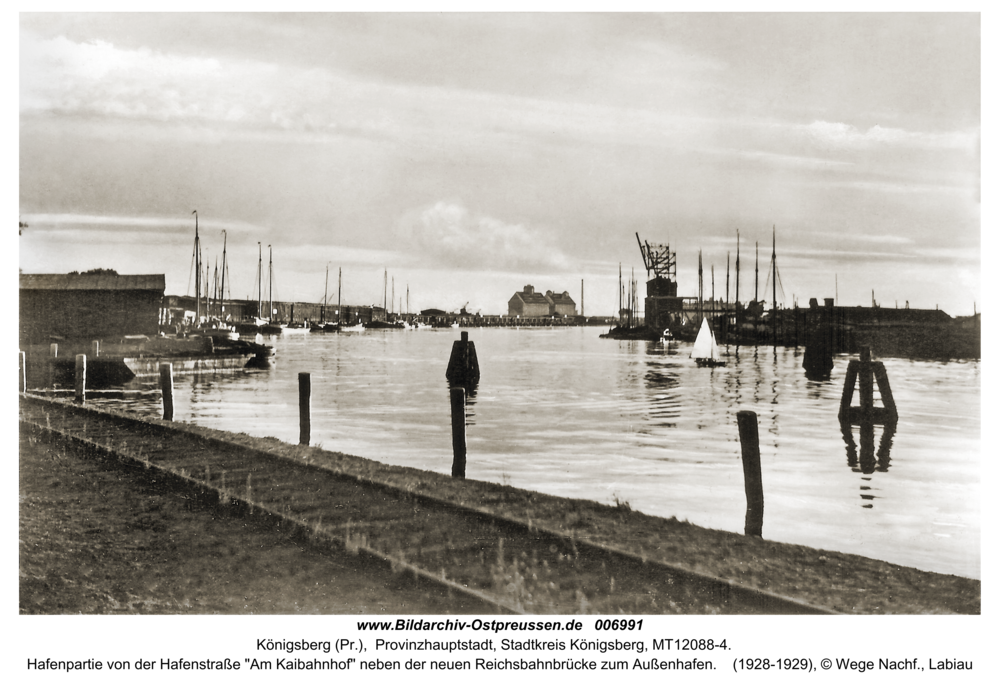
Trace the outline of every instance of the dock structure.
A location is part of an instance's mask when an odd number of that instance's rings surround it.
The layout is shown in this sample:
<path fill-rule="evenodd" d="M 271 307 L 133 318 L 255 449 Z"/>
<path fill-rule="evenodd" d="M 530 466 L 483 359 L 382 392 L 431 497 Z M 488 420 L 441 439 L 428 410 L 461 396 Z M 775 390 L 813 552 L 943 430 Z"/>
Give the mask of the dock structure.
<path fill-rule="evenodd" d="M 162 485 L 230 509 L 237 515 L 263 517 L 331 549 L 358 556 L 449 590 L 461 607 L 463 597 L 512 613 L 755 614 L 938 612 L 972 614 L 979 613 L 979 581 L 930 573 L 856 556 L 767 541 L 634 512 L 631 508 L 558 497 L 473 479 L 455 479 L 445 473 L 449 457 L 442 454 L 442 473 L 394 466 L 317 448 L 163 421 L 25 394 L 20 397 L 20 430 L 47 441 L 65 442 L 113 465 L 135 466 Z M 912 592 L 931 584 L 947 590 L 933 596 L 940 605 L 928 609 L 926 595 Z M 879 589 L 870 588 L 871 577 L 881 578 Z M 830 603 L 829 588 L 836 588 L 836 603 Z"/>

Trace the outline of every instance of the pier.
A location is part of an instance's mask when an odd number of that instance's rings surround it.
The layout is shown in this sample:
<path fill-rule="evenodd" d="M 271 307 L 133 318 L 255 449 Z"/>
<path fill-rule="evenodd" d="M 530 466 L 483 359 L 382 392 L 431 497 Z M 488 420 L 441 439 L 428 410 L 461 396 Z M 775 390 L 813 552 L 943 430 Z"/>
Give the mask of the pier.
<path fill-rule="evenodd" d="M 215 500 L 247 516 L 268 516 L 323 546 L 364 557 L 505 612 L 528 613 L 741 614 L 979 612 L 979 581 L 925 572 L 864 558 L 718 531 L 634 512 L 627 505 L 609 506 L 382 463 L 325 450 L 129 415 L 25 394 L 20 399 L 20 430 L 50 441 L 68 441 L 92 456 L 141 468 L 165 487 L 184 489 L 195 497 Z"/>

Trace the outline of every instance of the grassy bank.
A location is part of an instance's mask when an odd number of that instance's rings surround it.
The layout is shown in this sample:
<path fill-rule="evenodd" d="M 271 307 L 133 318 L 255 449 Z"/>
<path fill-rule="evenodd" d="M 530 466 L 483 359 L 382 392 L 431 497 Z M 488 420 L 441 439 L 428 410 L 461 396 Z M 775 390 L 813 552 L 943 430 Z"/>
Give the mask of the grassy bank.
<path fill-rule="evenodd" d="M 407 576 L 394 574 L 351 555 L 337 555 L 317 548 L 266 519 L 233 516 L 225 508 L 213 507 L 149 479 L 149 475 L 81 455 L 77 450 L 22 437 L 20 444 L 20 553 L 19 606 L 21 614 L 440 614 L 492 612 L 491 606 L 480 606 L 465 598 L 448 598 L 437 588 L 422 587 Z"/>

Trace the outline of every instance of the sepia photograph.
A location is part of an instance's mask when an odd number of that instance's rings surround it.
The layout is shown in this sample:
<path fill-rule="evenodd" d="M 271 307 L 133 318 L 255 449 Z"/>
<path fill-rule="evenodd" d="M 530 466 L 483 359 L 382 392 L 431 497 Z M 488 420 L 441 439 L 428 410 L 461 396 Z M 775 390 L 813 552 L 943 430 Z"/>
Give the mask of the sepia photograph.
<path fill-rule="evenodd" d="M 650 650 L 673 669 L 704 669 L 649 634 L 657 615 L 982 615 L 981 318 L 981 15 L 977 12 L 657 12 L 23 12 L 18 15 L 18 615 L 374 616 L 370 630 L 479 629 L 500 616 L 513 622 L 440 660 L 470 660 L 470 670 L 571 668 L 517 663 L 544 614 L 607 636 L 629 670 L 656 668 Z M 874 669 L 973 670 L 972 660 L 953 652 L 904 662 L 873 657 Z M 315 669 L 356 669 L 418 646 L 380 643 L 370 651 Z M 557 639 L 546 649 L 559 656 L 613 648 Z M 695 646 L 714 669 L 736 669 L 703 641 Z M 54 669 L 56 652 L 30 656 L 28 670 Z"/>

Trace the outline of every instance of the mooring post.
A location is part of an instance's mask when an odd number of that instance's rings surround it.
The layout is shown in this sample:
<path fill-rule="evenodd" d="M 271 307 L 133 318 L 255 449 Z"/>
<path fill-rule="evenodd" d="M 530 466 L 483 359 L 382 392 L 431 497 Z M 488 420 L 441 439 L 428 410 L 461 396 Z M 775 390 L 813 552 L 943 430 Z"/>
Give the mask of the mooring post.
<path fill-rule="evenodd" d="M 874 402 L 873 393 L 874 381 L 871 358 L 871 348 L 865 345 L 861 350 L 859 367 L 858 371 L 861 418 L 863 422 L 871 422 L 874 418 Z"/>
<path fill-rule="evenodd" d="M 452 476 L 458 478 L 466 478 L 466 428 L 465 405 L 466 395 L 464 387 L 452 387 L 450 391 L 452 428 L 453 457 Z"/>
<path fill-rule="evenodd" d="M 750 536 L 762 537 L 762 529 L 764 502 L 761 474 L 758 427 L 758 422 L 756 413 L 752 411 L 737 411 L 737 420 L 742 452 L 742 457 L 747 505 L 745 519 L 745 535 Z"/>
<path fill-rule="evenodd" d="M 898 420 L 898 415 L 885 367 L 883 362 L 875 362 L 873 365 L 875 380 L 878 386 L 883 405 L 885 409 L 885 423 L 896 423 Z"/>
<path fill-rule="evenodd" d="M 91 353 L 94 358 L 98 357 L 100 352 L 100 340 L 93 340 L 91 346 Z"/>
<path fill-rule="evenodd" d="M 300 430 L 299 445 L 309 445 L 310 441 L 311 425 L 310 412 L 311 380 L 310 373 L 301 371 L 298 375 L 299 385 L 299 400 Z"/>
<path fill-rule="evenodd" d="M 26 379 L 26 355 L 24 351 L 19 351 L 19 372 L 18 376 L 19 388 L 19 393 L 26 393 L 27 388 Z"/>
<path fill-rule="evenodd" d="M 75 401 L 78 403 L 84 403 L 86 394 L 86 354 L 78 354 L 75 358 Z"/>
<path fill-rule="evenodd" d="M 46 377 L 46 388 L 54 388 L 56 375 L 55 364 L 55 359 L 58 355 L 58 344 L 53 342 L 50 346 L 50 358 L 47 362 Z"/>
<path fill-rule="evenodd" d="M 172 421 L 174 413 L 173 392 L 172 363 L 161 363 L 159 366 L 159 373 L 162 397 L 163 401 L 163 420 Z"/>
<path fill-rule="evenodd" d="M 479 366 L 474 343 L 469 340 L 468 331 L 461 331 L 461 340 L 454 342 L 446 373 L 447 380 L 453 384 L 474 384 L 478 383 L 480 376 Z"/>
<path fill-rule="evenodd" d="M 858 375 L 859 362 L 856 360 L 849 360 L 842 395 L 838 417 L 841 422 L 850 422 L 851 418 L 851 404 Z"/>

